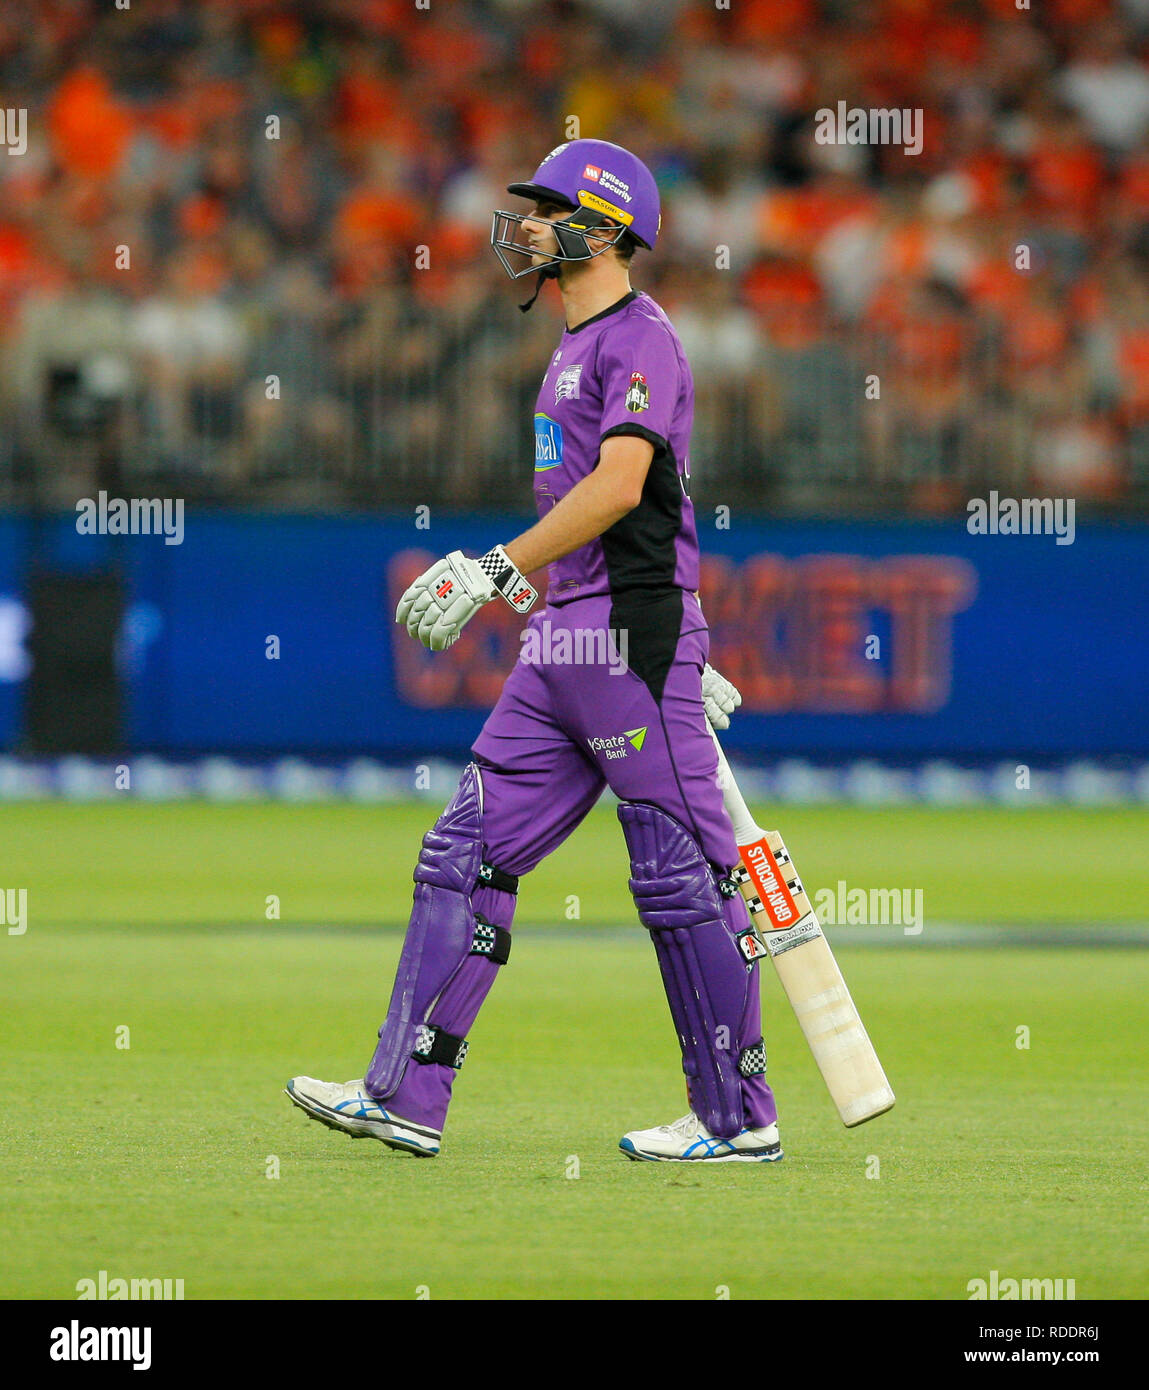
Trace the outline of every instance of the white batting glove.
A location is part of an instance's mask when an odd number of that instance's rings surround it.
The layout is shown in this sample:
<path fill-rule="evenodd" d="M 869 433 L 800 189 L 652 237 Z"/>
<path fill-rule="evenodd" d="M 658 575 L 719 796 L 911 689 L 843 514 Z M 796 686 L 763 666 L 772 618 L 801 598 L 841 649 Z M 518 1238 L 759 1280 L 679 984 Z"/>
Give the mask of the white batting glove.
<path fill-rule="evenodd" d="M 524 578 L 499 546 L 477 561 L 468 558 L 459 550 L 451 552 L 420 575 L 402 596 L 396 610 L 396 622 L 404 624 L 409 634 L 434 651 L 442 651 L 456 641 L 462 629 L 479 608 L 500 593 L 516 611 L 527 612 L 537 598 L 537 592 Z"/>
<path fill-rule="evenodd" d="M 730 722 L 729 715 L 742 703 L 739 691 L 707 663 L 703 671 L 701 688 L 706 716 L 711 726 L 719 730 L 728 729 Z"/>

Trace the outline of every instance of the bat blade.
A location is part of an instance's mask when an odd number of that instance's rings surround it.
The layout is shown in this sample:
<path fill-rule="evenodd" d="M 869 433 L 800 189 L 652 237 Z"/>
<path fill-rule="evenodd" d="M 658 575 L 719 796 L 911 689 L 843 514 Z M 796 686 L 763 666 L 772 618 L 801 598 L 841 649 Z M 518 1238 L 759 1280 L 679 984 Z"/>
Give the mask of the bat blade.
<path fill-rule="evenodd" d="M 896 1100 L 816 915 L 779 833 L 767 831 L 751 843 L 738 845 L 741 862 L 733 875 L 746 901 L 754 927 L 772 961 L 844 1126 L 854 1127 L 891 1109 Z"/>
<path fill-rule="evenodd" d="M 718 740 L 711 729 L 718 758 L 718 779 L 742 860 L 732 873 L 746 902 L 757 939 L 771 959 L 843 1123 L 852 1128 L 891 1109 L 896 1100 L 780 834 L 759 828 L 738 788 Z"/>

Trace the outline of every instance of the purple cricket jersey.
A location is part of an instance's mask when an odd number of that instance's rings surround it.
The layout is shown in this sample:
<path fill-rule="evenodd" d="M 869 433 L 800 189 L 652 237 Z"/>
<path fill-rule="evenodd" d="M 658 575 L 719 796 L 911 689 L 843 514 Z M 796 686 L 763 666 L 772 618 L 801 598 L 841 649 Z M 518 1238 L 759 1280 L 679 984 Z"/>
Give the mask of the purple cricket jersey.
<path fill-rule="evenodd" d="M 693 377 L 676 333 L 662 308 L 644 292 L 632 291 L 614 305 L 564 334 L 543 380 L 534 415 L 536 453 L 534 488 L 540 518 L 596 467 L 602 440 L 615 435 L 637 435 L 655 446 L 640 505 L 601 535 L 549 566 L 547 604 L 557 606 L 574 599 L 639 591 L 698 590 L 699 554 L 693 506 L 689 497 L 689 444 L 693 412 Z"/>

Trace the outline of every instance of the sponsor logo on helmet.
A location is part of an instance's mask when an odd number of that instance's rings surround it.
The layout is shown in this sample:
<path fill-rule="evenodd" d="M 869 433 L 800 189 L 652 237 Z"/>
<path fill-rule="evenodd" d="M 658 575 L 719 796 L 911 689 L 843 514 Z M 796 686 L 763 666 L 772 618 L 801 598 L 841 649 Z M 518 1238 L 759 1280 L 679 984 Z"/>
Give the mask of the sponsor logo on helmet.
<path fill-rule="evenodd" d="M 556 147 L 549 152 L 542 161 L 541 163 L 545 164 L 562 152 L 566 147 L 566 142 Z"/>
<path fill-rule="evenodd" d="M 599 174 L 598 182 L 603 189 L 614 196 L 629 204 L 632 200 L 629 183 L 623 180 L 606 169 L 602 169 Z"/>
<path fill-rule="evenodd" d="M 556 380 L 555 385 L 555 400 L 556 404 L 565 399 L 579 399 L 580 380 L 583 363 L 578 363 L 563 369 Z"/>
<path fill-rule="evenodd" d="M 631 375 L 629 388 L 626 394 L 625 403 L 627 410 L 633 413 L 638 413 L 649 408 L 649 390 L 645 376 L 636 370 Z"/>
<path fill-rule="evenodd" d="M 578 189 L 578 198 L 581 205 L 621 221 L 625 226 L 629 226 L 634 220 L 634 215 L 594 193 L 583 189 Z"/>
<path fill-rule="evenodd" d="M 583 177 L 591 181 L 599 181 L 602 171 L 599 167 L 588 163 L 583 170 Z"/>
<path fill-rule="evenodd" d="M 534 417 L 535 443 L 535 471 L 543 471 L 560 466 L 563 461 L 563 432 L 559 423 L 539 411 Z"/>

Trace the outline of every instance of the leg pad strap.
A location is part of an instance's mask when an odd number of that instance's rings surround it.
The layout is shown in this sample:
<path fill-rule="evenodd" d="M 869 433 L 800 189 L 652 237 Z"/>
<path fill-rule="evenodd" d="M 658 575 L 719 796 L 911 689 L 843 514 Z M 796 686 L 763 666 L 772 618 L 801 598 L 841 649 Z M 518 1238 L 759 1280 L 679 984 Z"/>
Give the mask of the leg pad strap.
<path fill-rule="evenodd" d="M 485 860 L 480 864 L 475 887 L 488 886 L 517 895 L 519 881 L 518 876 L 506 873 Z"/>
<path fill-rule="evenodd" d="M 677 820 L 656 807 L 641 803 L 622 803 L 618 810 L 632 864 L 631 890 L 642 922 L 651 933 L 680 1045 L 692 1110 L 715 1135 L 728 1138 L 738 1133 L 743 1123 L 742 1077 L 743 1031 L 752 985 L 749 965 L 727 926 L 716 876 L 693 836 Z"/>
<path fill-rule="evenodd" d="M 506 964 L 509 959 L 511 944 L 511 933 L 506 929 L 489 923 L 482 914 L 475 912 L 476 927 L 469 954 L 485 956 L 500 965 Z"/>
<path fill-rule="evenodd" d="M 418 1025 L 413 1056 L 418 1063 L 440 1063 L 458 1070 L 462 1067 L 469 1045 L 466 1040 L 447 1033 L 443 1030 L 431 1025 Z"/>
<path fill-rule="evenodd" d="M 767 1059 L 764 1041 L 760 1041 L 756 1044 L 742 1048 L 739 1057 L 739 1072 L 745 1078 L 757 1075 L 764 1075 L 766 1071 Z"/>

